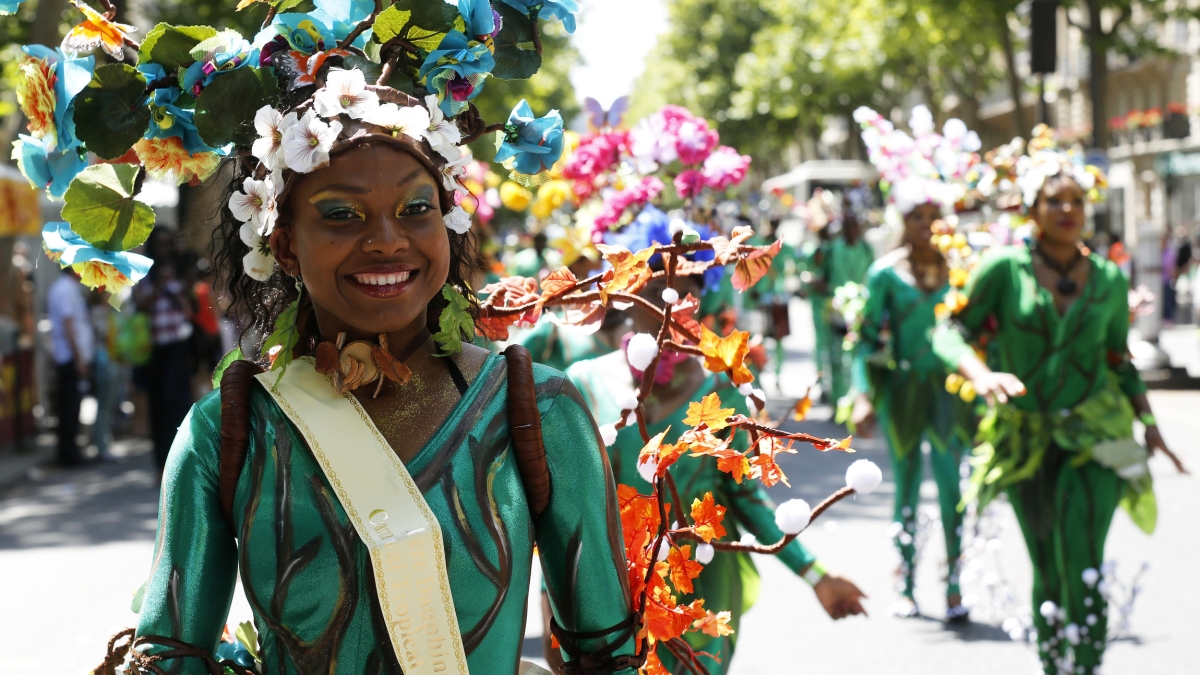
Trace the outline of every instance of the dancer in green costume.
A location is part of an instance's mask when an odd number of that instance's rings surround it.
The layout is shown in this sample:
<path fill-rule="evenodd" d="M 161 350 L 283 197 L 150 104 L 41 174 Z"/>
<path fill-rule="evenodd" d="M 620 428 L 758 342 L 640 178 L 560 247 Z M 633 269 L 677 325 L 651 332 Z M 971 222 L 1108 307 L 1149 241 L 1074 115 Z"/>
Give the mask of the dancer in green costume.
<path fill-rule="evenodd" d="M 1034 568 L 1033 603 L 1039 655 L 1045 673 L 1095 673 L 1101 662 L 1107 641 L 1107 608 L 1098 581 L 1108 529 L 1118 504 L 1147 532 L 1153 530 L 1156 510 L 1144 450 L 1131 441 L 1135 415 L 1146 425 L 1145 439 L 1150 451 L 1161 451 L 1183 472 L 1181 462 L 1166 448 L 1145 395 L 1145 387 L 1128 356 L 1128 283 L 1115 265 L 1080 248 L 1086 196 L 1095 186 L 1095 171 L 1078 164 L 1035 129 L 1035 149 L 1017 183 L 1038 229 L 1034 245 L 1001 248 L 982 261 L 969 282 L 965 308 L 935 333 L 934 348 L 947 367 L 956 369 L 995 406 L 980 426 L 972 495 L 983 504 L 1004 491 L 1014 505 Z M 991 336 L 984 362 L 969 342 L 983 335 Z"/>
<path fill-rule="evenodd" d="M 829 350 L 827 346 L 832 339 L 827 317 L 827 310 L 831 296 L 828 290 L 828 284 L 822 275 L 824 271 L 824 261 L 827 254 L 827 242 L 830 235 L 829 227 L 824 227 L 817 231 L 817 240 L 804 243 L 800 257 L 801 277 L 804 282 L 801 289 L 809 304 L 814 333 L 813 359 L 817 370 L 818 380 L 828 389 L 830 373 Z"/>
<path fill-rule="evenodd" d="M 625 399 L 634 395 L 635 376 L 622 349 L 600 358 L 573 364 L 566 374 L 577 387 L 601 426 L 602 433 L 616 436 L 610 446 L 613 468 L 619 484 L 631 486 L 648 495 L 653 488 L 638 472 L 638 457 L 644 443 L 635 424 L 614 432 L 610 425 L 618 420 Z M 685 505 L 711 491 L 716 501 L 729 509 L 725 518 L 726 540 L 737 541 L 745 531 L 766 545 L 784 537 L 775 522 L 774 506 L 759 482 L 746 479 L 739 483 L 717 468 L 715 458 L 707 457 L 674 464 L 670 470 Z M 683 422 L 689 404 L 715 391 L 724 405 L 746 415 L 745 397 L 724 378 L 705 371 L 696 358 L 684 357 L 660 366 L 653 395 L 646 402 L 648 430 L 652 436 L 671 428 L 664 442 L 674 442 L 687 427 Z M 694 583 L 696 596 L 705 598 L 705 607 L 713 611 L 732 611 L 731 625 L 736 631 L 743 613 L 753 605 L 759 593 L 760 578 L 751 558 L 746 553 L 715 551 Z M 796 539 L 778 555 L 783 564 L 812 584 L 822 605 L 834 620 L 865 612 L 860 604 L 861 592 L 852 582 L 825 571 L 815 556 Z M 700 660 L 713 675 L 727 672 L 735 650 L 738 632 L 718 639 L 697 632 L 686 636 L 695 651 L 718 655 L 721 663 L 701 655 Z M 679 293 L 700 291 L 692 278 L 676 278 Z M 640 295 L 656 298 L 665 286 L 661 280 L 650 283 Z M 633 313 L 635 330 L 653 330 L 637 313 Z M 674 664 L 667 654 L 659 653 L 668 670 Z"/>
<path fill-rule="evenodd" d="M 875 259 L 874 249 L 861 236 L 861 230 L 856 216 L 848 211 L 843 216 L 840 234 L 824 244 L 824 253 L 816 263 L 819 272 L 814 275 L 823 280 L 826 295 L 822 298 L 826 318 L 829 314 L 829 307 L 834 290 L 848 283 L 864 284 L 869 267 Z M 826 352 L 825 360 L 828 365 L 828 398 L 835 403 L 845 396 L 849 388 L 850 356 L 843 347 L 842 335 L 825 318 L 823 327 L 826 332 L 823 347 Z"/>
<path fill-rule="evenodd" d="M 945 259 L 930 245 L 930 226 L 940 213 L 937 206 L 927 203 L 912 209 L 905 217 L 904 247 L 882 257 L 871 267 L 867 282 L 868 297 L 858 341 L 853 355 L 852 388 L 855 404 L 852 419 L 859 435 L 869 437 L 878 425 L 890 451 L 896 485 L 893 518 L 898 527 L 894 540 L 902 558 L 898 588 L 904 600 L 895 612 L 905 617 L 918 615 L 914 597 L 917 511 L 923 474 L 922 439 L 931 445 L 930 463 L 937 490 L 947 554 L 947 620 L 965 620 L 958 579 L 961 550 L 962 521 L 959 465 L 963 450 L 970 444 L 973 415 L 970 406 L 944 389 L 947 370 L 932 350 L 931 333 L 936 324 L 935 309 L 949 289 Z"/>
<path fill-rule="evenodd" d="M 237 150 L 216 241 L 216 261 L 237 310 L 270 335 L 272 372 L 256 379 L 225 377 L 221 388 L 195 405 L 178 433 L 165 468 L 155 551 L 128 672 L 222 673 L 211 657 L 219 645 L 239 574 L 259 633 L 237 657 L 241 665 L 272 673 L 440 673 L 448 658 L 454 673 L 535 673 L 521 659 L 532 551 L 538 548 L 569 672 L 630 674 L 638 667 L 634 621 L 612 471 L 595 425 L 580 395 L 563 375 L 549 368 L 509 369 L 507 359 L 470 345 L 478 306 L 467 285 L 480 259 L 468 216 L 458 204 L 459 133 L 453 122 L 431 126 L 429 105 L 441 120 L 436 96 L 424 103 L 388 87 L 363 88 L 363 72 L 334 68 L 320 71 L 314 95 L 259 110 L 259 126 L 291 124 L 278 154 L 264 143 Z M 337 442 L 339 430 L 370 435 L 384 451 L 384 465 L 416 488 L 385 495 L 360 479 L 375 449 Z M 517 429 L 540 428 L 545 456 L 527 440 L 513 440 Z M 562 131 L 550 116 L 530 123 L 544 139 Z M 432 527 L 389 531 L 412 512 Z M 126 654 L 110 653 L 99 672 L 112 674 Z M 244 401 L 226 406 L 223 395 L 242 390 Z M 298 391 L 295 408 L 281 396 L 287 385 Z M 252 365 L 239 360 L 229 374 L 248 373 Z M 544 471 L 536 483 L 526 475 L 531 468 Z M 382 498 L 392 511 L 369 509 Z M 326 64 L 351 66 L 332 54 Z"/>

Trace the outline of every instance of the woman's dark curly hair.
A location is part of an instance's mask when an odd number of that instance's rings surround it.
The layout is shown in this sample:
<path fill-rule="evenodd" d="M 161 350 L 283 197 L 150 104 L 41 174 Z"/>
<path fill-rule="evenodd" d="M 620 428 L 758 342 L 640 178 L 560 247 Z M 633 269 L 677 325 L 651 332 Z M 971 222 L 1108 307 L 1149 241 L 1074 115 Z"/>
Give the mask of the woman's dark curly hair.
<path fill-rule="evenodd" d="M 296 282 L 277 266 L 267 282 L 256 281 L 244 272 L 242 259 L 251 250 L 241 239 L 239 232 L 243 224 L 234 217 L 228 207 L 229 197 L 240 189 L 249 172 L 246 162 L 234 157 L 227 160 L 218 175 L 227 175 L 228 181 L 222 188 L 210 245 L 210 256 L 215 270 L 217 291 L 231 302 L 228 313 L 238 321 L 242 328 L 238 343 L 244 345 L 247 333 L 253 338 L 252 349 L 246 356 L 253 358 L 258 356 L 262 344 L 274 329 L 276 319 L 297 298 Z M 472 231 L 461 234 L 448 230 L 450 249 L 450 264 L 448 282 L 459 289 L 470 303 L 472 317 L 478 320 L 479 300 L 467 282 L 485 266 L 479 243 Z M 439 319 L 448 302 L 438 292 L 428 304 L 427 323 L 431 333 L 439 331 Z M 310 349 L 309 338 L 317 338 L 315 320 L 311 319 L 302 326 L 301 352 Z M 278 227 L 288 227 L 286 212 L 281 210 Z M 464 336 L 467 341 L 474 339 L 474 335 Z M 443 205 L 443 214 L 450 207 Z"/>

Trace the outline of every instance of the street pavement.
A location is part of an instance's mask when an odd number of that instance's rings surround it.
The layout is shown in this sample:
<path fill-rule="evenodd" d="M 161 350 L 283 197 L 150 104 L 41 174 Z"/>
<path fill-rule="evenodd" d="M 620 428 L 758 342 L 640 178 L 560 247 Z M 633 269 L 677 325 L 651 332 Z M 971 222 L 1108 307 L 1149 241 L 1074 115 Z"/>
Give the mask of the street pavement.
<path fill-rule="evenodd" d="M 888 535 L 892 493 L 886 451 L 877 440 L 855 439 L 856 454 L 820 453 L 804 448 L 780 461 L 793 487 L 780 485 L 770 491 L 777 501 L 800 496 L 813 505 L 843 485 L 845 468 L 857 458 L 871 459 L 882 467 L 886 481 L 876 493 L 837 504 L 801 536 L 830 570 L 854 580 L 869 597 L 866 606 L 871 615 L 834 622 L 824 615 L 811 590 L 775 559 L 756 558 L 763 580 L 758 604 L 744 617 L 731 672 L 735 675 L 814 673 L 976 675 L 1036 673 L 1031 649 L 1012 640 L 999 625 L 1026 606 L 1031 573 L 1010 507 L 1002 503 L 987 522 L 996 540 L 969 565 L 974 577 L 964 581 L 964 592 L 974 603 L 972 625 L 953 629 L 942 623 L 944 547 L 939 536 L 929 536 L 918 564 L 917 598 L 923 614 L 915 619 L 890 617 L 896 561 Z M 129 606 L 134 591 L 144 580 L 151 561 L 158 495 L 154 468 L 145 441 L 126 441 L 115 446 L 120 462 L 93 464 L 78 470 L 54 471 L 0 490 L 0 571 L 5 611 L 0 612 L 0 674 L 83 674 L 100 661 L 109 635 L 137 621 Z M 1110 646 L 1105 673 L 1200 673 L 1200 587 L 1193 572 L 1200 549 L 1192 514 L 1200 512 L 1196 476 L 1177 476 L 1165 460 L 1152 460 L 1160 511 L 1158 530 L 1151 538 L 1138 531 L 1123 513 L 1117 513 L 1105 557 L 1117 562 L 1117 577 L 1128 581 L 1143 563 L 1150 564 L 1132 614 L 1129 635 Z M 1200 470 L 1200 390 L 1152 391 L 1150 398 L 1168 443 L 1193 470 Z M 763 380 L 774 407 L 783 408 L 813 380 L 807 312 L 797 302 L 792 311 L 797 334 L 786 342 L 788 356 L 780 394 L 768 376 Z M 788 426 L 821 436 L 840 436 L 845 432 L 828 421 L 829 407 L 816 407 L 809 421 Z M 540 610 L 531 602 L 524 653 L 528 659 L 540 656 Z M 249 619 L 249 608 L 239 596 L 230 614 L 232 624 Z M 923 488 L 925 510 L 935 507 L 933 484 L 927 480 Z M 926 527 L 931 534 L 939 527 L 932 521 Z"/>

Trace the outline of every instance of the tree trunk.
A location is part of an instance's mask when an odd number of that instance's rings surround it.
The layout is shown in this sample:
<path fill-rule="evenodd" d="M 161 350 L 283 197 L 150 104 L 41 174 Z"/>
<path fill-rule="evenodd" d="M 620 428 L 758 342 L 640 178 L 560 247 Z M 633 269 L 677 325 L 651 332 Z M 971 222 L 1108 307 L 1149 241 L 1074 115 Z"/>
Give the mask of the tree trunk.
<path fill-rule="evenodd" d="M 1013 101 L 1014 107 L 1013 113 L 1014 131 L 1014 137 L 1024 137 L 1029 131 L 1031 127 L 1027 126 L 1022 113 L 1021 98 L 1022 82 L 1017 70 L 1012 33 L 1007 21 L 1008 15 L 1006 11 L 999 19 L 1002 44 L 1003 48 L 1009 88 L 1009 94 Z"/>
<path fill-rule="evenodd" d="M 30 41 L 34 44 L 40 44 L 51 47 L 57 47 L 62 37 L 59 31 L 65 4 L 64 0 L 39 0 L 37 8 L 34 23 L 31 30 Z"/>
<path fill-rule="evenodd" d="M 1090 65 L 1089 86 L 1090 90 L 1093 134 L 1093 148 L 1107 149 L 1110 144 L 1110 133 L 1108 128 L 1107 103 L 1107 81 L 1108 73 L 1107 52 L 1108 36 L 1104 32 L 1101 17 L 1100 0 L 1088 0 L 1089 25 L 1087 33 Z"/>

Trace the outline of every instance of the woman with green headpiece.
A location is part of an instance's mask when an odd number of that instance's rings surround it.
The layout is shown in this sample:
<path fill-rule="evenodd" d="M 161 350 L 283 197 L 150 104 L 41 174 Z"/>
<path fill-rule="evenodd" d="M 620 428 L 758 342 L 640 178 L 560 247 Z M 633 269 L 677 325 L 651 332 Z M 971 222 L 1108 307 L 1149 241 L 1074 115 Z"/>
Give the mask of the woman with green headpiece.
<path fill-rule="evenodd" d="M 1081 245 L 1088 201 L 1102 195 L 1103 175 L 1075 154 L 1058 149 L 1048 128 L 1036 128 L 1026 156 L 1020 139 L 989 156 L 993 163 L 1016 169 L 1010 180 L 1036 227 L 1031 245 L 997 248 L 974 269 L 964 297 L 951 303 L 958 312 L 936 330 L 934 344 L 937 355 L 994 405 L 980 424 L 970 494 L 982 505 L 1004 492 L 1013 504 L 1033 566 L 1033 618 L 1039 656 L 1045 673 L 1098 673 L 1107 642 L 1107 602 L 1101 577 L 1105 540 L 1117 506 L 1123 507 L 1146 533 L 1155 529 L 1156 507 L 1147 461 L 1150 452 L 1163 452 L 1182 473 L 1183 466 L 1164 444 L 1127 346 L 1129 321 L 1128 284 L 1118 268 Z M 1133 439 L 1133 420 L 1144 423 L 1146 449 Z M 972 345 L 987 337 L 987 350 L 978 352 Z"/>

